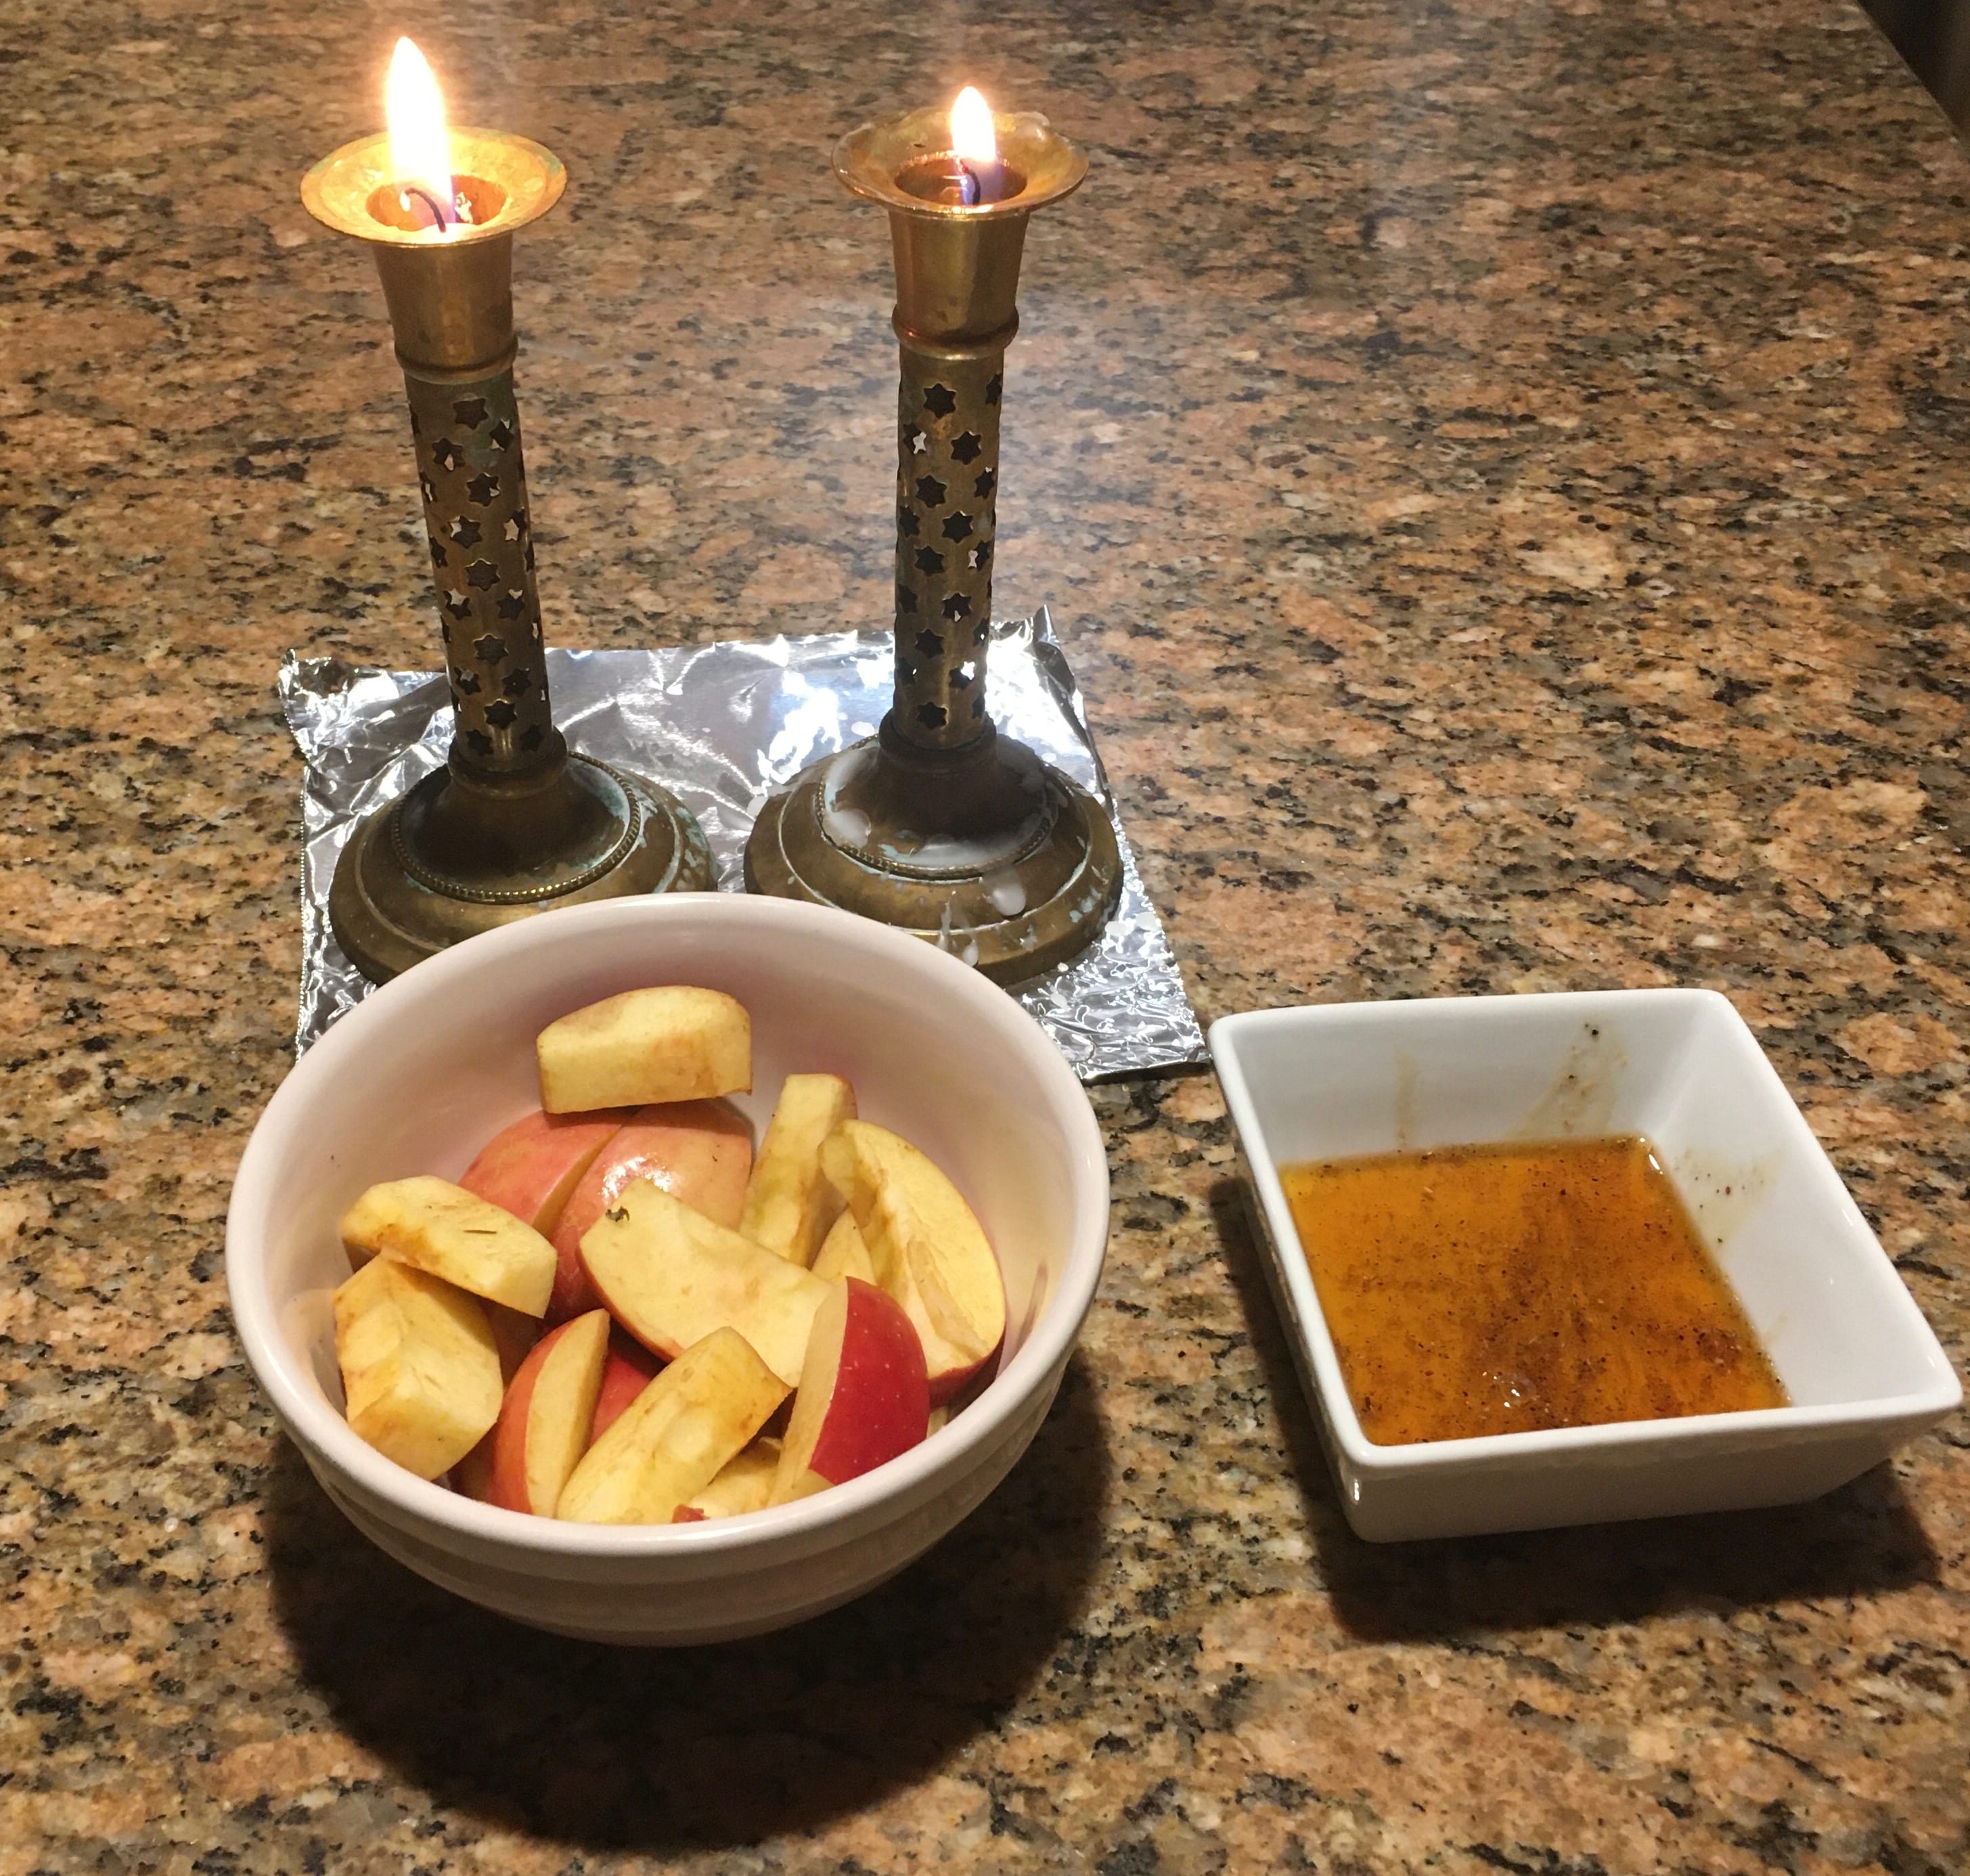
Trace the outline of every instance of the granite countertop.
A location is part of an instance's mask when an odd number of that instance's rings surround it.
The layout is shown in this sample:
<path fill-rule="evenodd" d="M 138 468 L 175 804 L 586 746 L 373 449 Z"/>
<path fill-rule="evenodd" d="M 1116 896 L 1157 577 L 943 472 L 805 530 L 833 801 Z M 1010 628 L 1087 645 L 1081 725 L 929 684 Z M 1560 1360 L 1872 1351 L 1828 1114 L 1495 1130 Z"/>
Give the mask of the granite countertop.
<path fill-rule="evenodd" d="M 550 636 L 603 646 L 883 621 L 893 388 L 883 225 L 827 174 L 842 128 L 973 80 L 1091 145 L 1088 188 L 1034 226 L 1008 391 L 1000 608 L 1049 603 L 1069 637 L 1149 881 L 1203 1015 L 1302 1000 L 1679 982 L 1722 988 L 1761 1036 L 1960 1367 L 1970 1352 L 1965 925 L 1968 171 L 1929 101 L 1846 0 L 1396 0 L 990 8 L 506 2 L 463 11 L 137 1 L 11 12 L 0 47 L 0 535 L 5 1183 L 0 1188 L 0 1872 L 1087 1870 L 1107 1876 L 1242 1871 L 1955 1875 L 1970 1865 L 1970 1437 L 1961 1417 L 1829 1500 L 1781 1512 L 1390 1549 L 1345 1530 L 1238 1214 L 1228 1127 L 1206 1077 L 1097 1089 L 1117 1199 L 1107 1279 L 1056 1409 L 1016 1474 L 963 1531 L 884 1592 L 785 1637 L 697 1654 L 613 1653 L 518 1630 L 426 1588 L 355 1537 L 280 1437 L 230 1332 L 220 1252 L 229 1179 L 250 1122 L 288 1068 L 297 948 L 297 768 L 271 689 L 285 648 L 424 665 L 437 654 L 400 388 L 369 262 L 305 219 L 294 184 L 312 157 L 372 125 L 389 37 L 408 24 L 447 77 L 458 116 L 538 136 L 567 161 L 570 198 L 519 249 L 522 379 Z"/>

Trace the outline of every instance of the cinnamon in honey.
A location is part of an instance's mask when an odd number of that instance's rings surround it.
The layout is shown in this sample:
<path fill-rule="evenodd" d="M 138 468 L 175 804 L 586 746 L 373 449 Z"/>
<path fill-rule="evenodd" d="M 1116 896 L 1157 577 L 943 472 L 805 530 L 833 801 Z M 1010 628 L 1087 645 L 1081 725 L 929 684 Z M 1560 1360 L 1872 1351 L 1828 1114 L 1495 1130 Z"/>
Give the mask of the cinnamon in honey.
<path fill-rule="evenodd" d="M 1783 1406 L 1788 1398 L 1738 1303 L 1646 1140 L 1630 1136 L 1455 1148 L 1308 1164 L 1284 1169 L 1282 1179 L 1348 1391 L 1368 1439 L 1386 1445 Z"/>

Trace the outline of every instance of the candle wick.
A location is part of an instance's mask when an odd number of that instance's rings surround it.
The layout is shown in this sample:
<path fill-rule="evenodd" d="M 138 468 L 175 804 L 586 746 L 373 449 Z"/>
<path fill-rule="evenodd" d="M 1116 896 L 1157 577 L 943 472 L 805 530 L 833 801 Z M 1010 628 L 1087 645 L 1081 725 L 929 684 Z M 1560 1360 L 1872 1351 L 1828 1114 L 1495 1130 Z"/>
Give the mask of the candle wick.
<path fill-rule="evenodd" d="M 981 185 L 979 179 L 965 160 L 959 158 L 957 163 L 960 199 L 961 206 L 977 206 L 980 199 Z"/>
<path fill-rule="evenodd" d="M 414 196 L 424 203 L 431 211 L 436 226 L 441 232 L 448 226 L 446 213 L 443 206 L 431 193 L 417 185 L 407 184 L 400 186 L 400 193 L 408 207 L 408 198 Z"/>

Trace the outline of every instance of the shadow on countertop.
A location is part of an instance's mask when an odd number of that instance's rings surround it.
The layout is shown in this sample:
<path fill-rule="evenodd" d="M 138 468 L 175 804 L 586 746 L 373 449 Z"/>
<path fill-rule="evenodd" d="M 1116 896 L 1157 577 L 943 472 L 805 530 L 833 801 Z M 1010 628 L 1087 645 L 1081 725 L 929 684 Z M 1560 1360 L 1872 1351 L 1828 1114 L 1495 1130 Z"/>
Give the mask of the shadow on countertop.
<path fill-rule="evenodd" d="M 1891 1469 L 1884 1464 L 1824 1498 L 1787 1507 L 1457 1539 L 1369 1544 L 1348 1528 L 1256 1247 L 1239 1182 L 1224 1180 L 1210 1194 L 1213 1217 L 1279 1416 L 1289 1459 L 1304 1497 L 1319 1569 L 1340 1622 L 1360 1640 L 1455 1640 L 1478 1635 L 1552 1627 L 1611 1626 L 1689 1610 L 1734 1611 L 1790 1599 L 1858 1596 L 1937 1580 L 1940 1564 Z"/>
<path fill-rule="evenodd" d="M 289 1445 L 266 1494 L 265 1530 L 278 1617 L 295 1649 L 298 1673 L 323 1696 L 340 1728 L 446 1808 L 581 1848 L 664 1851 L 748 1845 L 771 1835 L 810 1831 L 926 1776 L 966 1741 L 992 1727 L 1048 1669 L 1058 1640 L 1078 1614 L 1097 1562 L 1112 1468 L 1087 1376 L 1078 1355 L 1029 1451 L 984 1505 L 925 1559 L 860 1601 L 779 1635 L 674 1651 L 618 1648 L 556 1638 L 483 1611 L 427 1584 L 373 1549 L 327 1501 Z"/>

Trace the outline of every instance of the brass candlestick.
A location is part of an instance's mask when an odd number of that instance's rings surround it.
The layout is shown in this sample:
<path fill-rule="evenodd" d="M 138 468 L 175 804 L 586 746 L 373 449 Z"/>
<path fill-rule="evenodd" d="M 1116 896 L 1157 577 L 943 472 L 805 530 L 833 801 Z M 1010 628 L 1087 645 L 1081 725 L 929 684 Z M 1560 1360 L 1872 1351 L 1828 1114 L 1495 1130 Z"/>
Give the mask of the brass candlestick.
<path fill-rule="evenodd" d="M 454 734 L 447 765 L 364 819 L 341 855 L 330 895 L 330 918 L 340 947 L 367 977 L 382 982 L 453 942 L 550 906 L 634 893 L 710 888 L 710 853 L 694 818 L 660 785 L 572 753 L 552 721 L 512 369 L 516 350 L 511 294 L 512 236 L 559 200 L 566 175 L 552 153 L 519 136 L 453 128 L 450 140 L 456 189 L 473 219 L 447 229 L 425 225 L 390 177 L 386 135 L 346 145 L 315 166 L 302 183 L 304 204 L 324 225 L 369 244 L 382 280 L 405 379 L 454 712 Z"/>
<path fill-rule="evenodd" d="M 950 151 L 944 114 L 928 109 L 850 134 L 837 148 L 834 167 L 848 189 L 889 209 L 894 245 L 900 361 L 894 699 L 876 736 L 811 766 L 765 808 L 748 841 L 746 874 L 750 890 L 840 905 L 943 944 L 999 981 L 1017 981 L 1071 957 L 1091 941 L 1115 905 L 1123 878 L 1118 844 L 1103 806 L 1026 746 L 996 734 L 985 699 L 1004 353 L 1017 328 L 1016 294 L 1028 216 L 1074 190 L 1086 175 L 1085 157 L 1035 115 L 996 117 L 1000 161 L 983 186 Z"/>

